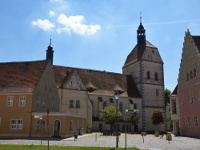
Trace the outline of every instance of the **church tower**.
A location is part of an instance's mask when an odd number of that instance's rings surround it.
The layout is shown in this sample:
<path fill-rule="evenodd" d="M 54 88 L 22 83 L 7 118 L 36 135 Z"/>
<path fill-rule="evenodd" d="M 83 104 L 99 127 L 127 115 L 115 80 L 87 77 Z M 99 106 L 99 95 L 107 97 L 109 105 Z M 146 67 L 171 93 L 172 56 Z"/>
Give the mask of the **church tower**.
<path fill-rule="evenodd" d="M 51 65 L 53 65 L 53 55 L 54 51 L 52 45 L 51 44 L 51 40 L 50 38 L 50 43 L 47 50 L 46 51 L 46 60 L 50 60 L 51 61 Z"/>
<path fill-rule="evenodd" d="M 164 82 L 163 63 L 162 59 L 157 48 L 147 41 L 146 38 L 145 30 L 142 24 L 142 22 L 140 19 L 140 24 L 137 31 L 137 45 L 136 45 L 128 56 L 123 67 L 123 74 L 130 75 L 131 75 L 139 91 L 142 96 L 142 110 L 138 110 L 141 112 L 142 116 L 142 127 L 143 131 L 155 131 L 156 127 L 152 124 L 151 117 L 153 112 L 157 110 L 159 110 L 163 112 L 163 116 L 165 117 L 165 113 L 164 92 Z M 161 131 L 165 131 L 165 126 L 164 124 L 159 126 L 159 130 Z"/>

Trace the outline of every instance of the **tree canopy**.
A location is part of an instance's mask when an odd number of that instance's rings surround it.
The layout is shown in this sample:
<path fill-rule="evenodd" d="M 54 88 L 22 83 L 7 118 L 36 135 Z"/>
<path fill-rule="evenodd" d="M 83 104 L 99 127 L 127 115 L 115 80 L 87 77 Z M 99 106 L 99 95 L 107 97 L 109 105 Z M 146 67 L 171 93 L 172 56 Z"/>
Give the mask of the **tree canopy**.
<path fill-rule="evenodd" d="M 109 106 L 107 107 L 101 111 L 102 113 L 103 121 L 107 124 L 114 124 L 116 120 L 120 118 L 122 115 L 122 113 L 118 111 L 118 118 L 115 116 L 117 116 L 116 113 L 116 107 L 112 106 Z"/>
<path fill-rule="evenodd" d="M 136 114 L 137 113 L 130 113 L 127 119 L 127 121 L 135 125 L 136 124 L 138 124 L 138 118 Z"/>
<path fill-rule="evenodd" d="M 156 126 L 160 124 L 163 124 L 164 123 L 164 119 L 162 111 L 161 111 L 157 110 L 159 111 L 154 111 L 151 118 L 152 120 L 152 124 Z"/>
<path fill-rule="evenodd" d="M 165 94 L 165 105 L 169 104 L 170 102 L 170 97 L 171 91 L 170 90 L 166 88 L 164 92 Z"/>

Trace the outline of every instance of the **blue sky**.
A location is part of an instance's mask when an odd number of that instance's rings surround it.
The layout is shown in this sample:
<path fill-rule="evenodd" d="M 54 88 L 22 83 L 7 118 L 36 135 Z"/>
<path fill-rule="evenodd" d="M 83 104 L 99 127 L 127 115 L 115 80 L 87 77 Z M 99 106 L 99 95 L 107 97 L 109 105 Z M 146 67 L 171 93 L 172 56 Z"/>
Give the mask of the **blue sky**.
<path fill-rule="evenodd" d="M 169 0 L 165 1 L 161 0 L 76 0 L 0 0 L 0 62 L 27 61 L 46 59 L 46 50 L 49 44 L 50 35 L 52 35 L 52 45 L 54 49 L 54 64 L 58 65 L 107 71 L 121 73 L 126 58 L 136 44 L 137 38 L 136 31 L 139 25 L 140 19 L 140 12 L 142 12 L 142 21 L 146 31 L 146 37 L 148 41 L 158 48 L 164 63 L 165 86 L 172 91 L 176 87 L 184 38 L 186 30 L 189 29 L 192 35 L 200 35 L 200 0 Z"/>

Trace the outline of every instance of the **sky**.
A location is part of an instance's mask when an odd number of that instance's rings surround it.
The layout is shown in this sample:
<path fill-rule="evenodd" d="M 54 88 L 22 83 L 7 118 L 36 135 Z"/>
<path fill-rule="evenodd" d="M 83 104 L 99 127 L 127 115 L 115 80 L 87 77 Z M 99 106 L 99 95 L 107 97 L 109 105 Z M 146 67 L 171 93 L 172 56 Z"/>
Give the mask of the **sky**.
<path fill-rule="evenodd" d="M 54 52 L 54 65 L 58 65 L 72 67 L 98 70 L 111 72 L 122 73 L 122 68 L 128 55 L 137 43 L 137 34 L 136 32 L 140 22 L 140 16 L 142 16 L 142 21 L 143 25 L 146 30 L 146 39 L 158 49 L 164 63 L 164 81 L 165 87 L 173 91 L 177 82 L 185 33 L 189 28 L 191 35 L 200 35 L 200 1 L 198 0 L 109 0 L 0 0 L 0 62 L 12 62 L 42 60 L 46 59 L 46 51 L 51 39 Z"/>

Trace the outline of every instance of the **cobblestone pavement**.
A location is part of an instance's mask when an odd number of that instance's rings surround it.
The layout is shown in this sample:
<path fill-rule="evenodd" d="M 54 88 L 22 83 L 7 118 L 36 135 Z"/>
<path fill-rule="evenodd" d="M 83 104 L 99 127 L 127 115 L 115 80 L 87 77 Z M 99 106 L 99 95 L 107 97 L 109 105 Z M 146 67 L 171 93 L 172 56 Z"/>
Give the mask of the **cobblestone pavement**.
<path fill-rule="evenodd" d="M 184 137 L 178 137 L 172 136 L 172 141 L 167 141 L 165 136 L 162 138 L 151 135 L 144 136 L 144 144 L 143 141 L 142 136 L 139 134 L 127 134 L 127 147 L 136 147 L 144 150 L 200 150 L 200 139 Z M 99 133 L 94 133 L 92 134 L 87 134 L 79 136 L 78 135 L 78 139 L 74 141 L 74 138 L 58 139 L 51 139 L 50 137 L 50 145 L 71 146 L 87 146 L 108 147 L 115 147 L 116 145 L 116 136 L 104 136 Z M 0 139 L 0 144 L 19 144 L 28 145 L 32 144 L 35 145 L 39 145 L 41 144 L 41 140 L 37 138 L 38 139 Z M 125 134 L 121 134 L 119 137 L 119 147 L 125 147 Z M 43 138 L 42 143 L 43 145 L 47 145 L 47 140 Z"/>

